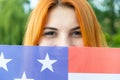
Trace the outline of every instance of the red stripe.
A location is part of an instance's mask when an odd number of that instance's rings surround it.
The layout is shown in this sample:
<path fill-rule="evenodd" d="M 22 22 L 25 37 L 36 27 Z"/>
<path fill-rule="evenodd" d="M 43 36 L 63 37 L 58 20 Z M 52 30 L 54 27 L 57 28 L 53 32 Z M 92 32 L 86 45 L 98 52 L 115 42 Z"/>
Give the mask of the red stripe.
<path fill-rule="evenodd" d="M 86 48 L 74 47 L 70 47 L 69 50 L 69 72 L 74 73 L 74 72 L 85 73 L 118 73 L 116 74 L 120 73 L 120 48 Z"/>

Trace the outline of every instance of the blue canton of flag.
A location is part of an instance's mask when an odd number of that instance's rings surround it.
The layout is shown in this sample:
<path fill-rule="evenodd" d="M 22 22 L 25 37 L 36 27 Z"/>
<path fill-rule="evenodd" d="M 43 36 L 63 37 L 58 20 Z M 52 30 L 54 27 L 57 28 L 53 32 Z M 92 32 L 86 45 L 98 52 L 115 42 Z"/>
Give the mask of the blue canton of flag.
<path fill-rule="evenodd" d="M 68 80 L 68 51 L 67 47 L 48 47 L 30 46 L 0 46 L 0 80 Z"/>

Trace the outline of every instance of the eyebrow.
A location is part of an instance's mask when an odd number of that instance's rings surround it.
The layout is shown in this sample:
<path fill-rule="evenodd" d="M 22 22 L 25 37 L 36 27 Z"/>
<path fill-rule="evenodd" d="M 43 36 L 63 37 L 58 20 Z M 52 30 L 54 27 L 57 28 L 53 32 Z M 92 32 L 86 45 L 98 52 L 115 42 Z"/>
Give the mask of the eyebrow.
<path fill-rule="evenodd" d="M 74 28 L 73 27 L 72 31 L 75 30 L 80 29 L 80 27 L 78 26 Z"/>
<path fill-rule="evenodd" d="M 43 29 L 47 29 L 58 30 L 56 28 L 50 27 L 46 27 Z"/>
<path fill-rule="evenodd" d="M 56 30 L 58 29 L 51 27 L 46 27 L 43 29 L 47 29 Z M 80 29 L 80 27 L 78 26 L 74 28 L 73 27 L 72 31 L 75 30 Z"/>

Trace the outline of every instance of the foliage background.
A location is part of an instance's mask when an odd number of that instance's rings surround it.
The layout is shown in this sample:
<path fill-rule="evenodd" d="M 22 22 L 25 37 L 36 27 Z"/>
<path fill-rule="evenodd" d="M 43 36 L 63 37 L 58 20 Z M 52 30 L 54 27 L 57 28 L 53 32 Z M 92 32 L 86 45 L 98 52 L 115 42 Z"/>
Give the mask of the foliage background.
<path fill-rule="evenodd" d="M 21 45 L 22 43 L 23 38 L 28 17 L 32 9 L 31 10 L 30 4 L 30 0 L 0 0 L 0 44 L 3 45 L 3 44 L 10 45 Z M 101 25 L 107 41 L 109 46 L 112 47 L 120 47 L 120 0 L 96 0 L 98 1 L 92 0 L 88 0 L 90 4 L 94 10 L 97 17 Z"/>

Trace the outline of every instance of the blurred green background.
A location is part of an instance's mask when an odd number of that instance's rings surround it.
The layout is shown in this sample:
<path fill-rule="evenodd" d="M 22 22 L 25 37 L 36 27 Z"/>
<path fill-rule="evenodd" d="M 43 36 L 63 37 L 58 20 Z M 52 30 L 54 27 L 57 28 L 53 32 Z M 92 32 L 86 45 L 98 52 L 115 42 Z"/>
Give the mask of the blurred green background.
<path fill-rule="evenodd" d="M 28 18 L 29 15 L 31 11 L 34 7 L 31 5 L 35 3 L 33 2 L 37 0 L 0 0 L 0 44 L 3 45 L 22 45 L 23 35 L 24 37 L 25 28 Z M 120 0 L 88 0 L 90 4 L 94 10 L 97 17 L 102 27 L 102 29 L 106 37 L 107 42 L 110 47 L 120 47 Z"/>

